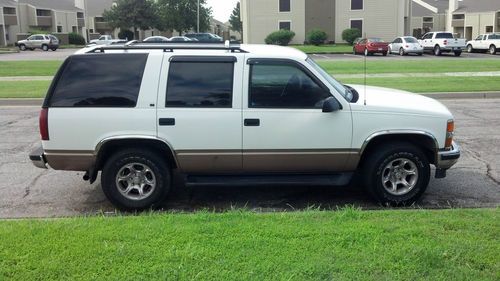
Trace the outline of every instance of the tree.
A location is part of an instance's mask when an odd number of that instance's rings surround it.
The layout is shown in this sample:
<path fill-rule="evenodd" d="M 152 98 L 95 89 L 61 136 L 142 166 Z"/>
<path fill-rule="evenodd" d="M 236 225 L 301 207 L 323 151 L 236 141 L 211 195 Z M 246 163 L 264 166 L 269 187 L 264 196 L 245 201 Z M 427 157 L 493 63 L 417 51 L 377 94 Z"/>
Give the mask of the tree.
<path fill-rule="evenodd" d="M 158 0 L 157 4 L 158 16 L 158 21 L 156 28 L 163 31 L 177 31 L 181 34 L 188 31 L 197 29 L 197 10 L 198 0 Z M 206 0 L 200 0 L 200 32 L 210 30 L 210 21 L 212 14 L 212 10 L 210 7 L 206 7 Z"/>
<path fill-rule="evenodd" d="M 232 30 L 240 33 L 242 38 L 243 38 L 243 27 L 241 19 L 240 6 L 240 2 L 238 2 L 233 10 L 229 20 L 230 25 L 231 25 L 230 29 Z"/>
<path fill-rule="evenodd" d="M 115 5 L 112 6 L 110 10 L 105 10 L 103 14 L 104 19 L 114 28 L 127 29 L 132 27 L 134 32 L 134 37 L 138 39 L 138 29 L 146 30 L 154 27 L 156 23 L 155 20 L 157 18 L 155 6 L 154 2 L 151 0 L 118 0 Z"/>

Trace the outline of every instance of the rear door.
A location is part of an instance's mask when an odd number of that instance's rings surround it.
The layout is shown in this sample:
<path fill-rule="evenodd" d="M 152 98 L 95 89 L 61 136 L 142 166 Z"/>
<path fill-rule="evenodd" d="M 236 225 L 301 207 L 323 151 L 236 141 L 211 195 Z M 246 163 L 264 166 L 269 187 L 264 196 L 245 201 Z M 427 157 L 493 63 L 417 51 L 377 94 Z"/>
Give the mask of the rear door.
<path fill-rule="evenodd" d="M 195 174 L 233 173 L 241 170 L 242 160 L 241 156 L 242 140 L 241 102 L 242 76 L 242 54 L 228 53 L 204 56 L 182 55 L 167 53 L 164 57 L 159 88 L 157 112 L 157 125 L 158 137 L 168 142 L 175 152 L 180 170 L 186 173 Z"/>

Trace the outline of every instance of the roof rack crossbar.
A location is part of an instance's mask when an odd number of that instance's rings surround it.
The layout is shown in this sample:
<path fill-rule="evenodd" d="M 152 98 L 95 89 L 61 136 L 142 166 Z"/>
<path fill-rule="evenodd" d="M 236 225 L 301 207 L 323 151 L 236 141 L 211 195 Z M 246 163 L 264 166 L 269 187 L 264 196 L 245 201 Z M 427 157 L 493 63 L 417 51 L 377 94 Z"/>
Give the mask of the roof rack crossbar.
<path fill-rule="evenodd" d="M 247 53 L 242 49 L 239 44 L 232 44 L 228 45 L 220 44 L 162 44 L 154 45 L 150 44 L 146 45 L 132 44 L 127 45 L 113 45 L 98 47 L 91 50 L 87 53 L 103 52 L 113 50 L 160 50 L 173 52 L 175 50 L 225 50 L 233 52 Z"/>

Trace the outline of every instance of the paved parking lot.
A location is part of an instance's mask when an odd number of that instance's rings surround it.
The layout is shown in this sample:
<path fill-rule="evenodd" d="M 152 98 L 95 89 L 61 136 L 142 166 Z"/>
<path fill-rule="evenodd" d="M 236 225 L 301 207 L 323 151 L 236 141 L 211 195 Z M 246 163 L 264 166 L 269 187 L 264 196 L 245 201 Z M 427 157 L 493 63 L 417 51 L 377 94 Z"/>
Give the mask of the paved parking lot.
<path fill-rule="evenodd" d="M 0 61 L 6 61 L 39 60 L 63 60 L 78 50 L 79 49 L 59 49 L 55 51 L 48 51 L 46 52 L 38 49 L 31 51 L 24 51 L 17 53 L 4 54 L 0 54 Z"/>
<path fill-rule="evenodd" d="M 83 173 L 36 169 L 28 160 L 28 154 L 39 142 L 37 125 L 38 107 L 0 107 L 0 211 L 0 218 L 23 217 L 51 217 L 79 215 L 100 212 L 113 212 L 113 208 L 106 200 L 100 188 L 99 181 L 91 185 L 81 179 Z M 442 101 L 449 107 L 456 117 L 457 139 L 462 145 L 463 155 L 456 167 L 449 171 L 446 179 L 432 179 L 428 190 L 418 207 L 428 208 L 467 207 L 492 207 L 500 205 L 500 117 L 499 111 L 500 99 L 470 99 L 468 100 L 448 100 Z M 222 210 L 237 207 L 266 210 L 301 209 L 311 206 L 321 206 L 325 208 L 337 208 L 348 204 L 369 208 L 377 208 L 359 187 L 348 188 L 290 187 L 285 186 L 230 188 L 217 187 L 188 189 L 182 186 L 181 178 L 176 178 L 178 184 L 165 204 L 167 210 L 184 210 L 209 209 Z"/>
<path fill-rule="evenodd" d="M 367 56 L 367 60 L 406 60 L 410 59 L 415 60 L 426 60 L 439 58 L 440 59 L 448 59 L 452 60 L 463 59 L 468 59 L 472 60 L 479 59 L 500 59 L 500 51 L 496 55 L 492 55 L 484 53 L 469 53 L 463 52 L 460 57 L 455 57 L 453 53 L 447 54 L 437 57 L 429 53 L 424 54 L 423 56 L 413 55 L 400 56 L 400 55 L 393 54 L 385 56 L 378 54 Z M 352 54 L 313 54 L 312 57 L 316 60 L 360 60 L 364 59 L 364 56 L 360 54 L 356 55 Z"/>

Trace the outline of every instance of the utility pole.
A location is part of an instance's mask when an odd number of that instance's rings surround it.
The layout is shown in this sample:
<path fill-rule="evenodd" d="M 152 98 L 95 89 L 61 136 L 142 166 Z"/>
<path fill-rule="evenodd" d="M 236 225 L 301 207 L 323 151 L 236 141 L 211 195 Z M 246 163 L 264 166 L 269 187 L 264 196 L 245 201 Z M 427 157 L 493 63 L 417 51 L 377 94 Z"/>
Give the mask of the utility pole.
<path fill-rule="evenodd" d="M 200 0 L 198 0 L 197 3 L 197 33 L 201 32 L 200 31 Z"/>

